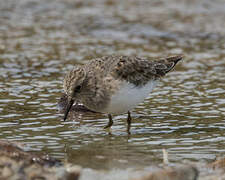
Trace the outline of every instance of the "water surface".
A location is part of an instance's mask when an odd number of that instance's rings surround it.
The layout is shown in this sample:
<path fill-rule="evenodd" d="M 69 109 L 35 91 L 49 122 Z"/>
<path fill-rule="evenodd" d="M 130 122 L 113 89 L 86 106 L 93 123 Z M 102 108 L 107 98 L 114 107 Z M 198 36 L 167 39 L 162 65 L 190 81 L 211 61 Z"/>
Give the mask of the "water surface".
<path fill-rule="evenodd" d="M 224 9 L 225 3 L 219 0 L 213 1 L 182 1 L 172 0 L 169 4 L 166 0 L 154 1 L 113 1 L 109 0 L 87 1 L 62 1 L 6 0 L 0 2 L 0 138 L 19 141 L 26 143 L 30 150 L 48 153 L 53 156 L 88 168 L 102 170 L 112 170 L 111 175 L 117 169 L 123 168 L 126 178 L 130 168 L 139 169 L 145 169 L 152 165 L 162 163 L 162 149 L 168 149 L 170 162 L 180 162 L 184 160 L 199 161 L 211 161 L 217 157 L 225 155 L 224 145 L 225 139 L 225 94 L 225 26 L 224 22 L 225 14 Z M 166 76 L 144 102 L 134 109 L 132 113 L 133 120 L 130 137 L 126 132 L 126 114 L 115 116 L 112 131 L 112 135 L 108 135 L 103 129 L 107 122 L 107 116 L 103 114 L 83 113 L 74 113 L 72 118 L 65 122 L 62 121 L 62 116 L 57 109 L 57 104 L 62 92 L 62 82 L 66 72 L 71 69 L 74 65 L 87 63 L 89 59 L 113 54 L 136 55 L 148 58 L 156 58 L 173 54 L 185 54 L 184 61 L 178 64 L 175 69 Z"/>

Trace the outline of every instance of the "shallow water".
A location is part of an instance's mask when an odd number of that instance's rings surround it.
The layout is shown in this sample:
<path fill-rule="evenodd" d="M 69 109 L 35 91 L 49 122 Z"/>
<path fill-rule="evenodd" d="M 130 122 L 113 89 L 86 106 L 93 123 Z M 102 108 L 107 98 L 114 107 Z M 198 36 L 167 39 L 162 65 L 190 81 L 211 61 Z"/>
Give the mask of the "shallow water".
<path fill-rule="evenodd" d="M 109 169 L 118 173 L 123 172 L 125 177 L 130 168 L 145 169 L 152 165 L 162 163 L 162 148 L 167 149 L 169 153 L 169 159 L 173 162 L 180 162 L 184 160 L 201 161 L 211 161 L 216 157 L 225 155 L 224 145 L 225 137 L 225 82 L 225 21 L 224 1 L 178 1 L 174 0 L 169 3 L 165 0 L 157 1 L 113 1 L 109 0 L 87 1 L 72 1 L 68 0 L 60 1 L 5 0 L 0 2 L 0 138 L 14 140 L 26 143 L 31 151 L 43 151 L 53 156 L 88 168 L 104 170 Z M 108 135 L 103 129 L 107 122 L 107 116 L 103 114 L 83 113 L 74 113 L 72 118 L 65 122 L 62 121 L 62 116 L 57 109 L 57 104 L 62 92 L 62 83 L 65 73 L 76 64 L 83 64 L 92 58 L 113 54 L 134 55 L 155 58 L 172 54 L 185 54 L 184 61 L 176 66 L 175 70 L 167 75 L 145 101 L 132 111 L 133 122 L 130 137 L 126 132 L 126 114 L 114 117 L 114 124 L 112 128 L 112 135 Z M 124 168 L 124 171 L 114 170 Z"/>

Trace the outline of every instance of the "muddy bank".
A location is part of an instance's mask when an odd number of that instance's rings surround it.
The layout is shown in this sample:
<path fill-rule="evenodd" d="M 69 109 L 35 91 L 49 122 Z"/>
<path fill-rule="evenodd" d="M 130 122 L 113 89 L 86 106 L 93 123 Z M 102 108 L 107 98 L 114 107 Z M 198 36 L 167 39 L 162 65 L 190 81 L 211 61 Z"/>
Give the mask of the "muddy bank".
<path fill-rule="evenodd" d="M 35 153 L 27 152 L 23 151 L 24 146 L 21 143 L 11 142 L 4 140 L 0 140 L 0 179 L 3 180 L 20 180 L 18 179 L 25 180 L 78 180 L 80 173 L 80 169 L 78 166 L 74 166 L 66 164 L 59 160 L 52 158 L 47 155 L 39 155 Z"/>
<path fill-rule="evenodd" d="M 47 180 L 82 180 L 89 179 L 91 180 L 97 178 L 102 179 L 106 178 L 112 172 L 91 171 L 84 168 L 83 170 L 79 166 L 68 164 L 54 158 L 52 158 L 47 155 L 40 155 L 40 153 L 28 152 L 24 151 L 25 146 L 20 143 L 7 141 L 5 140 L 0 140 L 0 179 L 9 180 L 23 179 L 24 180 L 40 180 L 38 179 Z M 134 170 L 136 173 L 132 172 L 126 177 L 130 180 L 196 180 L 214 180 L 221 179 L 225 178 L 225 159 L 221 157 L 221 159 L 208 164 L 188 162 L 189 163 L 175 164 L 167 164 L 159 166 L 157 165 L 151 167 L 151 170 L 144 170 L 140 171 Z M 92 174 L 96 175 L 91 179 Z"/>

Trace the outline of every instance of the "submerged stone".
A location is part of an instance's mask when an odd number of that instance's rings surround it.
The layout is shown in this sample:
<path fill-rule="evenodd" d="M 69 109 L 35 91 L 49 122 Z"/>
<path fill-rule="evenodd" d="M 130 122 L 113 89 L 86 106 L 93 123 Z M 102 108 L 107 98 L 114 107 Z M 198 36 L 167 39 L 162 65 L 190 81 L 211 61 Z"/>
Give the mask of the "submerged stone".
<path fill-rule="evenodd" d="M 62 163 L 61 161 L 54 158 L 52 158 L 47 155 L 39 155 L 35 153 L 27 152 L 22 149 L 22 144 L 17 143 L 4 140 L 0 140 L 0 179 L 9 180 L 16 180 L 20 179 L 27 180 L 35 179 L 48 180 L 78 180 L 80 175 L 81 168 L 80 167 Z"/>

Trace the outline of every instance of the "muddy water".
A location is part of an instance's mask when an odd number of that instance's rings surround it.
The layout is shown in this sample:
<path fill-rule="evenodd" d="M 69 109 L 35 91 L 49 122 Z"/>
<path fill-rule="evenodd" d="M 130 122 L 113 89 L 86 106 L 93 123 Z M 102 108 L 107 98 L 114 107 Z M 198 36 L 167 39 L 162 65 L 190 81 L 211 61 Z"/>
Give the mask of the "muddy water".
<path fill-rule="evenodd" d="M 109 0 L 87 1 L 53 0 L 38 1 L 26 0 L 2 0 L 0 6 L 0 138 L 25 142 L 29 150 L 46 152 L 55 157 L 93 169 L 110 169 L 113 176 L 115 171 L 126 179 L 130 168 L 141 168 L 145 169 L 154 164 L 162 164 L 162 148 L 168 149 L 169 159 L 173 162 L 180 162 L 184 160 L 201 161 L 209 161 L 225 154 L 224 146 L 225 118 L 225 22 L 225 4 L 222 0 L 210 1 L 179 1 L 173 0 L 169 2 L 165 0 L 155 1 L 113 1 Z M 151 58 L 165 56 L 172 54 L 185 54 L 184 61 L 178 65 L 175 70 L 167 75 L 149 97 L 132 112 L 133 120 L 131 136 L 126 134 L 126 114 L 114 117 L 114 124 L 111 137 L 103 129 L 107 122 L 107 116 L 103 114 L 81 113 L 74 113 L 67 122 L 62 122 L 62 116 L 57 109 L 57 103 L 62 92 L 62 81 L 66 72 L 76 64 L 83 64 L 92 58 L 111 54 L 136 55 Z M 124 170 L 116 171 L 122 167 Z"/>

